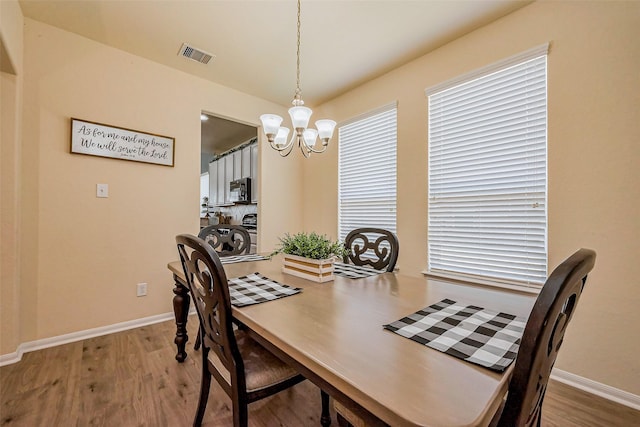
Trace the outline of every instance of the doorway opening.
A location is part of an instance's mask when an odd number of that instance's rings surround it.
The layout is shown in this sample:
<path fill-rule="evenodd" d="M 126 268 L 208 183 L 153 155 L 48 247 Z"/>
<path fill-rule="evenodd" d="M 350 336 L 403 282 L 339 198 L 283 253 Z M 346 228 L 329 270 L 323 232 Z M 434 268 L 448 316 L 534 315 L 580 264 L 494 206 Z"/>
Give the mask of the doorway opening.
<path fill-rule="evenodd" d="M 231 224 L 242 225 L 252 230 L 252 250 L 257 247 L 258 174 L 258 148 L 257 144 L 258 128 L 202 112 L 201 117 L 201 136 L 200 227 L 215 224 Z M 241 180 L 248 189 L 240 201 L 234 187 Z"/>

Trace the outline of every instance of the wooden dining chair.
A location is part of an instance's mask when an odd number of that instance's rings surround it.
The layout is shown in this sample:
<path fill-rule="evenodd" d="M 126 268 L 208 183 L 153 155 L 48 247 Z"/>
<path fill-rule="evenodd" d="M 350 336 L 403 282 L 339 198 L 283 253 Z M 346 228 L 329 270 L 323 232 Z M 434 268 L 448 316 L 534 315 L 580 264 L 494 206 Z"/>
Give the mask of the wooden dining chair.
<path fill-rule="evenodd" d="M 589 274 L 595 265 L 596 253 L 588 249 L 580 249 L 557 267 L 548 278 L 537 298 L 526 325 L 520 345 L 506 399 L 494 417 L 491 426 L 508 427 L 540 426 L 542 406 L 549 378 L 564 337 L 567 326 L 574 312 Z"/>
<path fill-rule="evenodd" d="M 492 419 L 490 427 L 521 427 L 540 426 L 542 406 L 549 378 L 561 345 L 568 324 L 571 319 L 589 274 L 594 267 L 596 255 L 594 251 L 587 249 L 580 249 L 559 265 L 547 279 L 538 296 L 530 314 L 523 334 L 508 389 L 507 396 Z M 340 426 L 365 426 L 364 422 L 351 411 L 335 400 L 334 404 Z"/>
<path fill-rule="evenodd" d="M 183 234 L 176 237 L 177 246 L 188 287 L 198 315 L 202 340 L 202 375 L 200 397 L 193 425 L 200 426 L 206 409 L 212 375 L 232 400 L 233 422 L 234 427 L 248 426 L 248 404 L 279 392 L 304 380 L 303 376 L 252 339 L 245 330 L 233 327 L 230 298 L 226 275 L 218 256 L 211 246 L 201 239 L 190 235 Z"/>
<path fill-rule="evenodd" d="M 219 256 L 225 256 L 245 254 L 249 254 L 251 244 L 250 235 L 247 229 L 240 225 L 222 224 L 210 225 L 202 229 L 198 235 L 198 237 L 204 240 L 212 246 Z"/>
<path fill-rule="evenodd" d="M 345 239 L 345 247 L 348 251 L 343 260 L 346 263 L 350 263 L 359 266 L 369 266 L 378 270 L 385 270 L 389 272 L 393 271 L 397 261 L 399 250 L 399 243 L 396 235 L 390 231 L 378 228 L 357 228 L 348 233 Z"/>

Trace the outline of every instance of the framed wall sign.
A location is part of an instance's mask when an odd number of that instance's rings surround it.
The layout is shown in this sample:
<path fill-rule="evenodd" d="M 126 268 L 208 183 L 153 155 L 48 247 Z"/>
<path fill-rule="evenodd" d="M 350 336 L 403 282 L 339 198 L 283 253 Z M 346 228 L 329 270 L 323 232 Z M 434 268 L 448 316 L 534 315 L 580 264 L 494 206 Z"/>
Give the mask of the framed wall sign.
<path fill-rule="evenodd" d="M 106 125 L 98 123 L 71 118 L 71 153 L 90 155 L 155 164 L 174 167 L 175 139 L 170 137 Z"/>

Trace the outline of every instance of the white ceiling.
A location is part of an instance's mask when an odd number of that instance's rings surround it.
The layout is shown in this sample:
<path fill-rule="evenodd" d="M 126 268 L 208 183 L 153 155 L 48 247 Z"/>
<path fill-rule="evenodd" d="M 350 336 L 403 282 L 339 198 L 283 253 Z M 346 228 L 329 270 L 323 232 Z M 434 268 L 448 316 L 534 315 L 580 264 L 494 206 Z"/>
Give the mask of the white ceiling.
<path fill-rule="evenodd" d="M 24 15 L 148 59 L 285 106 L 289 105 L 294 93 L 296 80 L 296 0 L 45 0 L 19 0 Z M 313 107 L 494 20 L 528 4 L 529 0 L 302 0 L 301 65 L 301 87 L 306 104 Z M 178 56 L 179 49 L 185 42 L 199 49 L 214 54 L 215 58 L 206 65 Z"/>

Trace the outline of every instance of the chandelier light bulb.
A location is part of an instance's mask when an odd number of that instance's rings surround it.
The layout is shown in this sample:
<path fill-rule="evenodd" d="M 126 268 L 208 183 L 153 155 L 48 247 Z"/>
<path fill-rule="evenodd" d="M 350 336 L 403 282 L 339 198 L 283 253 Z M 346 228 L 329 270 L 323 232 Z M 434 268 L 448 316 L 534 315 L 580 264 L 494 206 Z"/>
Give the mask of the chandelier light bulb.
<path fill-rule="evenodd" d="M 274 144 L 279 148 L 283 148 L 285 147 L 287 143 L 287 139 L 290 131 L 288 128 L 284 127 L 279 127 L 277 131 L 277 133 L 274 140 Z"/>
<path fill-rule="evenodd" d="M 318 131 L 315 129 L 310 128 L 312 129 L 308 129 L 304 130 L 303 135 L 304 143 L 305 143 L 307 147 L 314 147 L 316 142 L 316 139 L 318 135 Z"/>
<path fill-rule="evenodd" d="M 283 120 L 283 118 L 277 115 L 271 114 L 264 114 L 260 116 L 263 127 L 264 133 L 268 136 L 270 141 L 271 141 L 278 131 L 279 127 Z"/>
<path fill-rule="evenodd" d="M 321 140 L 327 142 L 330 140 L 333 135 L 334 130 L 336 125 L 336 121 L 325 119 L 317 120 L 315 124 L 318 131 L 318 135 Z"/>
<path fill-rule="evenodd" d="M 290 107 L 289 112 L 293 125 L 295 129 L 303 128 L 303 129 L 307 128 L 310 118 L 312 114 L 312 110 L 309 108 L 301 106 Z"/>

